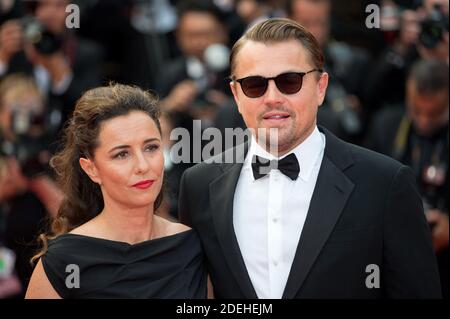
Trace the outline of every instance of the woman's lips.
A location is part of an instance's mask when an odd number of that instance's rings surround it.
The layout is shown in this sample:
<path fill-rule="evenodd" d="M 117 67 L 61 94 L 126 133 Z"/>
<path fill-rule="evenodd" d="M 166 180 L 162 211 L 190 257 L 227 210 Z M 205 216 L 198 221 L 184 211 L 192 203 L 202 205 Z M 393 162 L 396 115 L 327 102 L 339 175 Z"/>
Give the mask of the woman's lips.
<path fill-rule="evenodd" d="M 152 180 L 145 180 L 147 181 L 142 181 L 135 184 L 132 186 L 140 189 L 146 189 L 150 187 L 155 182 Z"/>

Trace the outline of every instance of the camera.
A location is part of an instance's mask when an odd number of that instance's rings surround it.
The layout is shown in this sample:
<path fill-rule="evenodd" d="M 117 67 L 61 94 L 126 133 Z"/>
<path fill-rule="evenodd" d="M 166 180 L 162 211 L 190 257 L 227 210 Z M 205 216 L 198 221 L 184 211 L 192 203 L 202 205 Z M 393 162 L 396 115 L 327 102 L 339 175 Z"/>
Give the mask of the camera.
<path fill-rule="evenodd" d="M 217 105 L 208 98 L 208 91 L 211 89 L 219 89 L 225 79 L 224 72 L 228 72 L 229 64 L 229 49 L 223 44 L 215 43 L 207 47 L 203 55 L 203 61 L 193 59 L 187 68 L 187 74 L 189 79 L 193 80 L 198 90 L 198 94 L 193 106 L 205 109 L 207 108 L 216 107 Z"/>
<path fill-rule="evenodd" d="M 61 36 L 56 35 L 49 31 L 44 25 L 31 15 L 23 15 L 27 12 L 32 12 L 38 1 L 27 1 L 26 3 L 16 0 L 10 7 L 4 8 L 0 5 L 0 25 L 9 20 L 16 19 L 20 22 L 23 32 L 24 40 L 29 43 L 32 43 L 38 52 L 44 55 L 50 55 L 61 49 L 63 42 Z"/>
<path fill-rule="evenodd" d="M 26 16 L 20 19 L 23 29 L 23 33 L 25 41 L 32 44 L 36 49 L 40 53 L 44 55 L 50 55 L 60 50 L 63 42 L 62 37 L 54 34 L 45 28 L 46 27 L 32 16 Z"/>
<path fill-rule="evenodd" d="M 419 41 L 425 48 L 432 49 L 443 39 L 445 32 L 448 32 L 449 28 L 448 16 L 446 16 L 442 13 L 441 6 L 436 3 L 430 16 L 421 23 L 421 32 L 419 36 Z"/>
<path fill-rule="evenodd" d="M 49 146 L 53 141 L 56 134 L 60 127 L 62 120 L 62 113 L 57 109 L 44 111 L 41 115 L 30 111 L 23 112 L 16 109 L 11 114 L 11 128 L 14 135 L 14 139 L 9 139 L 0 137 L 0 158 L 12 157 L 16 158 L 21 168 L 23 174 L 28 177 L 33 177 L 46 171 L 50 156 Z"/>

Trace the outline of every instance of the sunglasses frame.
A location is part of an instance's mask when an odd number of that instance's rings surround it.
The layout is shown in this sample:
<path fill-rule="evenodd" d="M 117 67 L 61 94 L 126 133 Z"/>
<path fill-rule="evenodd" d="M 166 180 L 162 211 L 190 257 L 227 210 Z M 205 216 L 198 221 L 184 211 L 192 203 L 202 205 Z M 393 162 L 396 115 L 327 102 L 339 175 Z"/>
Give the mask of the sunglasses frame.
<path fill-rule="evenodd" d="M 268 84 L 270 80 L 274 80 L 275 83 L 277 88 L 281 93 L 286 95 L 295 94 L 299 92 L 301 90 L 303 82 L 303 77 L 307 74 L 314 72 L 318 72 L 323 73 L 323 69 L 312 69 L 312 70 L 305 72 L 286 72 L 276 75 L 278 76 L 272 77 L 254 76 L 250 76 L 238 79 L 234 79 L 234 81 L 238 82 L 240 85 L 243 92 L 247 97 L 252 98 L 258 98 L 262 96 L 267 92 Z M 281 76 L 286 75 L 288 74 L 292 74 L 299 75 L 300 77 L 302 82 L 298 90 L 292 93 L 285 93 L 279 86 L 277 82 L 277 79 Z M 261 95 L 254 96 L 250 96 L 246 93 L 242 84 L 245 80 L 252 79 L 250 78 L 254 78 L 263 79 L 265 82 L 265 88 Z"/>

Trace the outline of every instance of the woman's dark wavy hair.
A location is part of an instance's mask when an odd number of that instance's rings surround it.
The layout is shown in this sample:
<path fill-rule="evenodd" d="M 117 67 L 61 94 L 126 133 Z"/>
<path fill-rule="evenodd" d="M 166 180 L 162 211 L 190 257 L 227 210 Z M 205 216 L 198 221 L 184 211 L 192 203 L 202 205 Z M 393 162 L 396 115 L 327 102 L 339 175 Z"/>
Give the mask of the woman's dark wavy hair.
<path fill-rule="evenodd" d="M 93 158 L 94 152 L 98 144 L 98 139 L 101 123 L 110 119 L 127 114 L 133 111 L 142 111 L 149 115 L 154 121 L 161 134 L 161 128 L 159 120 L 160 113 L 157 103 L 157 98 L 152 94 L 137 87 L 118 84 L 112 84 L 108 86 L 95 88 L 85 92 L 77 102 L 73 113 L 64 130 L 62 150 L 51 159 L 50 163 L 57 175 L 57 180 L 65 195 L 64 199 L 55 218 L 51 223 L 50 231 L 39 236 L 42 246 L 41 250 L 30 260 L 34 262 L 42 256 L 48 250 L 48 240 L 64 234 L 85 223 L 99 214 L 104 206 L 103 197 L 99 185 L 93 182 L 82 169 L 79 164 L 80 157 Z M 154 205 L 154 211 L 161 205 L 163 193 L 161 190 L 156 199 Z"/>

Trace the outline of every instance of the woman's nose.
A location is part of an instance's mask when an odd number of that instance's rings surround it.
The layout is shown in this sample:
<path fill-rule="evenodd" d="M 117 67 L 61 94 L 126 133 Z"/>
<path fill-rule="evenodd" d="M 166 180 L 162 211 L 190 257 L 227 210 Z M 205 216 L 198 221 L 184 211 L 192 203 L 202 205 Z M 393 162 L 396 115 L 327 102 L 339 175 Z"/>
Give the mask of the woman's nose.
<path fill-rule="evenodd" d="M 141 153 L 137 153 L 136 158 L 136 172 L 141 174 L 147 172 L 150 166 L 147 158 Z"/>

